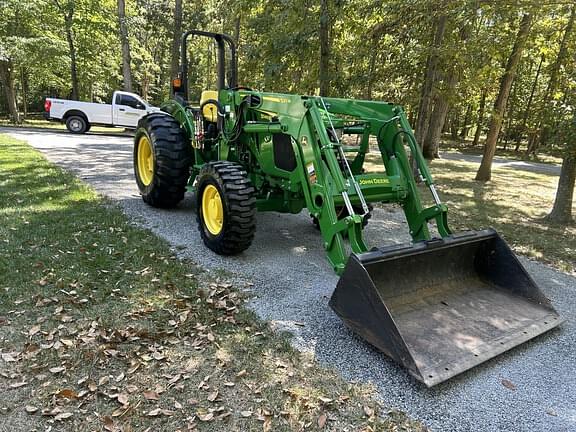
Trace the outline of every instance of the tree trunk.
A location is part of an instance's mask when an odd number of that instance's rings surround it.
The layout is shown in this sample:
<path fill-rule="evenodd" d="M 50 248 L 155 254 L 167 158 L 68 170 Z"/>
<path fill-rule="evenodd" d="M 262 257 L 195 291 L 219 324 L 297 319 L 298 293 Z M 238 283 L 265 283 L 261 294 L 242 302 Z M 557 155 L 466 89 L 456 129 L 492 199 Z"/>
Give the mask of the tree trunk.
<path fill-rule="evenodd" d="M 453 92 L 457 82 L 457 76 L 455 72 L 452 72 L 448 77 L 446 84 L 446 88 L 443 92 L 439 92 L 435 95 L 433 104 L 434 108 L 432 113 L 423 148 L 423 154 L 425 158 L 430 159 L 439 158 L 439 147 L 442 130 L 446 121 L 447 114 L 450 107 L 449 98 L 452 93 Z"/>
<path fill-rule="evenodd" d="M 125 91 L 132 92 L 132 88 L 131 59 L 130 49 L 126 19 L 125 4 L 125 0 L 118 0 L 118 12 L 119 28 L 122 56 L 122 68 L 124 85 L 123 87 Z"/>
<path fill-rule="evenodd" d="M 558 54 L 550 72 L 550 78 L 543 103 L 543 112 L 540 117 L 545 119 L 543 124 L 542 124 L 538 138 L 533 141 L 533 145 L 527 150 L 527 157 L 531 154 L 536 154 L 538 147 L 545 144 L 549 137 L 550 133 L 550 126 L 545 115 L 546 111 L 550 105 L 551 100 L 558 86 L 560 71 L 564 64 L 568 53 L 568 42 L 571 36 L 573 30 L 576 17 L 576 5 L 573 5 L 570 13 L 570 17 L 561 41 Z"/>
<path fill-rule="evenodd" d="M 418 144 L 422 147 L 427 133 L 430 122 L 430 117 L 432 109 L 432 100 L 433 86 L 436 79 L 439 57 L 438 52 L 442 45 L 447 23 L 447 15 L 440 15 L 436 22 L 434 38 L 430 47 L 430 52 L 427 59 L 424 78 L 420 98 L 420 102 L 417 119 L 415 134 Z"/>
<path fill-rule="evenodd" d="M 551 212 L 546 218 L 550 222 L 562 224 L 567 224 L 573 221 L 572 214 L 573 197 L 576 179 L 576 155 L 573 153 L 567 153 L 563 160 L 557 191 L 553 208 Z"/>
<path fill-rule="evenodd" d="M 542 55 L 539 64 L 531 90 L 528 102 L 524 113 L 522 125 L 516 141 L 515 152 L 518 152 L 520 147 L 522 137 L 526 130 L 527 123 L 531 108 L 535 92 L 538 82 L 543 62 L 546 56 Z"/>
<path fill-rule="evenodd" d="M 489 181 L 491 178 L 491 169 L 492 163 L 496 149 L 496 143 L 502 125 L 503 117 L 510 92 L 516 73 L 517 67 L 529 34 L 532 18 L 531 14 L 524 14 L 520 26 L 513 49 L 507 63 L 506 69 L 501 79 L 499 93 L 495 102 L 487 138 L 484 147 L 484 152 L 481 164 L 476 175 L 476 180 L 481 181 Z"/>
<path fill-rule="evenodd" d="M 442 80 L 437 80 L 442 88 L 433 89 L 434 98 L 433 99 L 433 110 L 423 144 L 423 153 L 428 159 L 439 157 L 439 148 L 441 133 L 445 123 L 447 114 L 451 107 L 451 99 L 454 93 L 459 77 L 457 68 L 451 65 L 445 64 L 441 76 Z M 470 29 L 466 24 L 460 30 L 460 38 L 461 42 L 465 42 L 468 38 Z M 452 126 L 452 138 L 457 140 L 457 125 L 455 126 L 453 121 Z M 453 61 L 457 61 L 454 57 Z"/>
<path fill-rule="evenodd" d="M 234 24 L 234 33 L 233 37 L 236 47 L 239 48 L 240 42 L 241 21 L 241 17 L 240 12 L 235 19 Z"/>
<path fill-rule="evenodd" d="M 27 74 L 24 68 L 20 68 L 20 76 L 22 92 L 22 98 L 23 118 L 24 121 L 27 117 L 28 113 L 28 93 L 29 89 L 28 80 Z"/>
<path fill-rule="evenodd" d="M 506 151 L 507 149 L 510 137 L 512 125 L 512 113 L 508 113 L 508 119 L 506 127 L 504 131 L 503 137 L 504 141 L 503 150 Z"/>
<path fill-rule="evenodd" d="M 479 108 L 478 115 L 477 124 L 474 138 L 472 144 L 473 147 L 478 146 L 479 140 L 483 127 L 484 118 L 486 101 L 487 93 L 486 87 L 482 92 Z"/>
<path fill-rule="evenodd" d="M 319 90 L 320 96 L 329 96 L 330 90 L 330 36 L 329 32 L 330 26 L 330 20 L 328 4 L 328 0 L 321 0 L 320 19 L 320 28 L 319 32 L 320 46 L 319 78 Z"/>
<path fill-rule="evenodd" d="M 148 100 L 149 95 L 150 81 L 150 77 L 147 71 L 143 71 L 141 85 L 141 95 L 144 100 Z"/>
<path fill-rule="evenodd" d="M 174 28 L 172 36 L 171 59 L 171 63 L 170 74 L 172 79 L 176 78 L 179 73 L 180 48 L 182 33 L 182 0 L 175 0 L 174 15 Z"/>
<path fill-rule="evenodd" d="M 72 29 L 73 19 L 73 8 L 68 16 L 65 17 L 66 36 L 69 47 L 70 61 L 71 59 L 70 68 L 72 89 L 71 98 L 73 100 L 79 100 L 79 84 L 77 68 L 76 51 Z"/>
<path fill-rule="evenodd" d="M 460 134 L 460 138 L 465 139 L 467 138 L 470 127 L 469 122 L 470 124 L 470 117 L 472 113 L 472 105 L 468 104 L 465 115 L 464 119 L 464 123 L 461 130 Z"/>
<path fill-rule="evenodd" d="M 14 81 L 13 70 L 13 66 L 10 60 L 6 60 L 0 59 L 0 79 L 2 82 L 11 119 L 13 123 L 18 124 L 20 123 L 20 118 L 17 105 Z"/>
<path fill-rule="evenodd" d="M 69 47 L 70 65 L 70 70 L 72 90 L 70 97 L 73 100 L 78 100 L 79 96 L 79 86 L 77 69 L 76 50 L 74 42 L 73 28 L 74 8 L 74 0 L 67 0 L 66 3 L 61 3 L 61 0 L 53 0 L 58 9 L 61 13 L 64 19 L 64 23 L 67 42 Z"/>
<path fill-rule="evenodd" d="M 454 142 L 458 139 L 459 119 L 459 115 L 455 113 L 451 120 L 450 125 L 450 130 L 451 138 Z"/>

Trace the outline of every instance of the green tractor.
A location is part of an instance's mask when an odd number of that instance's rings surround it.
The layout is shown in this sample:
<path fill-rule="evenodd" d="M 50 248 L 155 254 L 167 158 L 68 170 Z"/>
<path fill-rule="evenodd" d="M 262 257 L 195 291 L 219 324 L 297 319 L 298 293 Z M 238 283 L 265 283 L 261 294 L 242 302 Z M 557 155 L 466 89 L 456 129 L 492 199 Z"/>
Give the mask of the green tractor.
<path fill-rule="evenodd" d="M 402 107 L 384 102 L 262 92 L 238 85 L 236 48 L 228 35 L 192 30 L 182 36 L 180 75 L 172 82 L 173 97 L 162 106 L 162 113 L 149 114 L 140 121 L 135 137 L 134 158 L 135 176 L 143 200 L 153 207 L 174 208 L 189 190 L 196 194 L 198 226 L 205 245 L 219 255 L 234 255 L 248 249 L 255 235 L 257 211 L 271 211 L 296 214 L 306 209 L 318 225 L 328 261 L 340 278 L 329 304 L 350 328 L 404 367 L 416 378 L 431 387 L 559 325 L 561 318 L 495 230 L 452 234 L 447 224 L 447 208 L 439 198 L 430 173 Z M 363 228 L 370 214 L 371 203 L 398 203 L 404 211 L 413 243 L 369 250 L 363 239 Z M 188 42 L 193 35 L 212 39 L 217 49 L 217 88 L 203 91 L 198 105 L 189 101 L 188 64 Z M 423 208 L 416 180 L 427 185 L 434 205 Z M 440 237 L 432 238 L 429 224 L 434 224 Z M 368 159 L 372 167 L 376 159 L 380 170 L 366 170 Z"/>

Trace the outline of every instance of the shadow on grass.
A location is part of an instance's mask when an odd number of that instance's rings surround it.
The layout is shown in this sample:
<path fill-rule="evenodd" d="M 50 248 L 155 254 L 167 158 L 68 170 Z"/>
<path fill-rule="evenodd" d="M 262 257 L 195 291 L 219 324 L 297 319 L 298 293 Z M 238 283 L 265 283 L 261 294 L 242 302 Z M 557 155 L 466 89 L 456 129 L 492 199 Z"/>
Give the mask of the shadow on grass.
<path fill-rule="evenodd" d="M 485 183 L 474 181 L 475 170 L 469 164 L 452 161 L 434 161 L 433 171 L 443 198 L 449 205 L 449 221 L 455 230 L 478 229 L 491 226 L 498 230 L 512 245 L 518 253 L 548 262 L 565 271 L 574 272 L 576 251 L 576 229 L 572 226 L 560 226 L 545 223 L 543 218 L 551 207 L 555 193 L 557 178 L 553 175 L 542 173 L 531 173 L 523 171 L 498 169 L 494 171 L 492 181 Z"/>

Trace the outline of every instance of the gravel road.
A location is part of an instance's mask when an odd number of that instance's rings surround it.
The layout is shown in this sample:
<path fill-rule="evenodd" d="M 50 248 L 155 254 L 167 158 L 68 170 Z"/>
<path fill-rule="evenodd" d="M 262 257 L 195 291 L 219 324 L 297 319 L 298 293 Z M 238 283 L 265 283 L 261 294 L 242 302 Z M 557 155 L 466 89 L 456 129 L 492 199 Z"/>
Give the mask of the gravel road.
<path fill-rule="evenodd" d="M 78 136 L 61 133 L 4 130 L 0 132 L 8 132 L 14 137 L 26 140 L 46 155 L 48 159 L 75 173 L 102 193 L 117 201 L 129 216 L 141 220 L 144 225 L 176 246 L 186 255 L 209 271 L 224 270 L 240 279 L 253 282 L 253 299 L 250 304 L 260 317 L 269 321 L 278 328 L 292 331 L 297 348 L 312 352 L 320 363 L 337 370 L 348 380 L 373 384 L 381 400 L 391 407 L 398 408 L 421 420 L 435 431 L 548 431 L 561 432 L 576 431 L 576 331 L 574 323 L 576 308 L 576 278 L 556 271 L 542 264 L 522 259 L 527 268 L 567 322 L 557 329 L 432 389 L 428 389 L 413 379 L 404 371 L 346 329 L 328 306 L 328 300 L 337 281 L 325 259 L 320 237 L 306 214 L 290 215 L 267 213 L 258 215 L 258 229 L 253 246 L 241 256 L 229 258 L 218 257 L 202 245 L 196 226 L 192 197 L 188 196 L 177 210 L 165 211 L 146 207 L 139 197 L 132 173 L 132 144 L 129 138 L 90 135 Z M 399 211 L 392 209 L 377 209 L 368 227 L 367 239 L 379 239 L 377 245 L 408 241 L 407 228 Z M 514 383 L 514 390 L 502 385 L 502 379 Z"/>
<path fill-rule="evenodd" d="M 514 160 L 499 157 L 495 157 L 493 161 L 493 169 L 500 168 L 520 170 L 529 172 L 559 176 L 560 174 L 561 167 L 556 165 L 528 161 Z M 457 152 L 441 152 L 440 156 L 444 159 L 471 162 L 480 164 L 482 157 L 481 155 L 465 154 Z"/>

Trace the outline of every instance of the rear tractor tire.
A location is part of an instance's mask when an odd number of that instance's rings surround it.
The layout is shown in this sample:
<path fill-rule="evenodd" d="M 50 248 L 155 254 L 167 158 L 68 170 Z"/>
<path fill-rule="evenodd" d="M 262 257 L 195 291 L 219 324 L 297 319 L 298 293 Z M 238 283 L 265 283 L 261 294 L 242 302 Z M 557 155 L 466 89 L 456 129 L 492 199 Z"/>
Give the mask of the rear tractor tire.
<path fill-rule="evenodd" d="M 243 167 L 235 163 L 224 161 L 206 163 L 201 169 L 197 179 L 197 204 L 198 226 L 203 241 L 208 248 L 220 255 L 232 255 L 237 254 L 247 249 L 253 240 L 256 227 L 256 203 L 255 190 Z"/>
<path fill-rule="evenodd" d="M 163 208 L 171 208 L 176 206 L 184 197 L 190 174 L 190 168 L 192 161 L 192 148 L 178 122 L 172 117 L 166 114 L 154 113 L 141 118 L 136 131 L 134 143 L 133 162 L 136 181 L 143 201 L 154 207 Z"/>

